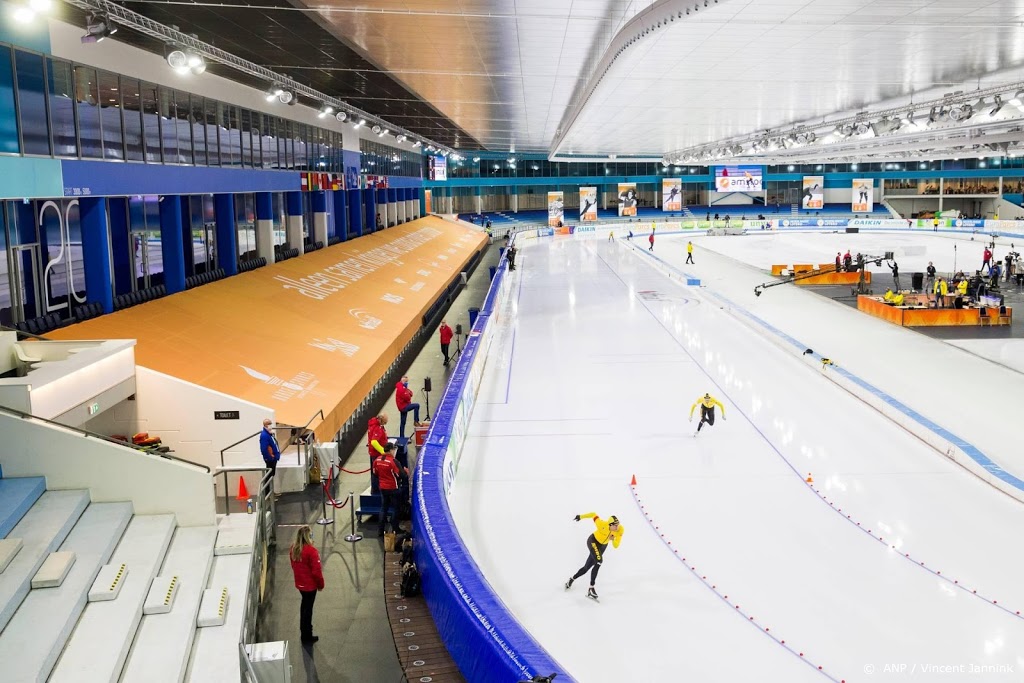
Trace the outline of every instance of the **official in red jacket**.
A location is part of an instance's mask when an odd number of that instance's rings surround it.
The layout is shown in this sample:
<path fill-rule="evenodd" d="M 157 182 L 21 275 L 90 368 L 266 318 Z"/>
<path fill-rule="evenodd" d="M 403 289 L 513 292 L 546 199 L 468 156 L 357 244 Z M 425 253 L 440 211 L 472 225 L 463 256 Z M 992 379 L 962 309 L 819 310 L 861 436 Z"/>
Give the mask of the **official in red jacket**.
<path fill-rule="evenodd" d="M 406 374 L 396 385 L 396 403 L 397 407 L 400 412 L 400 438 L 404 438 L 404 432 L 406 424 L 407 413 L 411 411 L 414 413 L 414 426 L 420 426 L 419 407 L 419 403 L 412 403 L 413 391 L 408 388 L 409 379 Z"/>
<path fill-rule="evenodd" d="M 379 490 L 377 478 L 372 469 L 372 465 L 375 458 L 384 452 L 384 448 L 388 441 L 388 436 L 386 430 L 386 426 L 388 422 L 388 416 L 382 413 L 368 421 L 367 444 L 371 469 L 371 493 L 376 494 Z"/>
<path fill-rule="evenodd" d="M 310 526 L 301 526 L 289 552 L 296 588 L 301 592 L 300 623 L 301 643 L 312 644 L 318 641 L 318 637 L 313 635 L 312 622 L 312 613 L 317 592 L 325 587 L 319 552 L 313 544 Z"/>
<path fill-rule="evenodd" d="M 441 348 L 444 358 L 443 364 L 446 366 L 450 363 L 449 352 L 449 346 L 453 336 L 453 329 L 447 325 L 446 321 L 442 321 L 439 331 Z"/>
<path fill-rule="evenodd" d="M 398 506 L 399 482 L 403 469 L 398 465 L 393 456 L 394 445 L 389 443 L 385 447 L 385 452 L 374 460 L 372 468 L 379 481 L 380 493 L 382 501 L 379 521 L 378 536 L 383 538 L 388 521 L 389 512 L 395 512 L 390 521 L 391 529 L 397 533 L 398 527 L 397 512 Z M 407 476 L 409 470 L 404 470 Z"/>

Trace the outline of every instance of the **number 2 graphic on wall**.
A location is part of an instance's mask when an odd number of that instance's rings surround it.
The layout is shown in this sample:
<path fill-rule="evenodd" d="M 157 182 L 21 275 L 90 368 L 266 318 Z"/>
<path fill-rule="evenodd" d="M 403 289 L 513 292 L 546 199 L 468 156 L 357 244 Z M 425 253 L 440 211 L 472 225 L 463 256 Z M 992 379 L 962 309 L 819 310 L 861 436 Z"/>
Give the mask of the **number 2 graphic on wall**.
<path fill-rule="evenodd" d="M 47 311 L 50 312 L 68 308 L 69 302 L 51 304 L 50 279 L 50 272 L 57 264 L 63 262 L 67 251 L 66 275 L 67 281 L 67 290 L 78 303 L 85 303 L 86 299 L 81 297 L 75 292 L 73 282 L 73 260 L 70 253 L 71 249 L 69 233 L 70 213 L 71 209 L 79 204 L 79 200 L 73 200 L 67 204 L 62 214 L 58 204 L 54 200 L 44 202 L 39 211 L 38 221 L 39 229 L 43 228 L 43 220 L 47 210 L 51 208 L 57 215 L 59 222 L 60 250 L 56 258 L 49 261 L 44 269 L 43 282 L 46 306 Z"/>

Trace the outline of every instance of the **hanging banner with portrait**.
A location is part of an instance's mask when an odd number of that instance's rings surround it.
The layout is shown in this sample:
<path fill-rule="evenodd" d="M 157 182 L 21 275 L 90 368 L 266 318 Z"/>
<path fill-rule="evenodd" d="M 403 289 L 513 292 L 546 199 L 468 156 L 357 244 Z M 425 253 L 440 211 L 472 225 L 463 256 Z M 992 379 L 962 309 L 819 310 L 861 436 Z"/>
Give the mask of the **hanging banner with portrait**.
<path fill-rule="evenodd" d="M 597 205 L 597 187 L 581 187 L 579 190 L 579 218 L 580 222 L 593 222 L 598 220 Z"/>
<path fill-rule="evenodd" d="M 548 226 L 558 226 L 564 223 L 564 193 L 561 191 L 552 191 L 547 194 L 548 208 Z"/>
<path fill-rule="evenodd" d="M 639 200 L 636 187 L 636 183 L 618 183 L 618 216 L 636 216 Z"/>

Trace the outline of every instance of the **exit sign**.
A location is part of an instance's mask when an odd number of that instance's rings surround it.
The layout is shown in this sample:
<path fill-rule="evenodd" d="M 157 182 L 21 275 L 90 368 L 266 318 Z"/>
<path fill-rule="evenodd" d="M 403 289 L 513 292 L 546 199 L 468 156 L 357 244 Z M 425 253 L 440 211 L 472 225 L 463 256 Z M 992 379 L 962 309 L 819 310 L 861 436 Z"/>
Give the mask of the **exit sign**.
<path fill-rule="evenodd" d="M 100 411 L 100 403 L 96 402 L 88 406 L 88 414 L 91 416 L 98 414 Z"/>
<path fill-rule="evenodd" d="M 214 420 L 236 420 L 240 419 L 240 411 L 214 411 Z"/>

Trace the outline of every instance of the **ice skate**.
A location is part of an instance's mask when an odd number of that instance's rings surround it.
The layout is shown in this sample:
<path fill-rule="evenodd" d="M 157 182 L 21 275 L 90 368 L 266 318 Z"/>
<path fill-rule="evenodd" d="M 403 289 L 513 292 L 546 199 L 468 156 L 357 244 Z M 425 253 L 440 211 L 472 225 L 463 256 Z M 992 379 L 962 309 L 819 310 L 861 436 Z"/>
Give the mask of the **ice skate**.
<path fill-rule="evenodd" d="M 565 590 L 567 590 L 571 589 L 574 580 L 571 577 L 565 584 Z"/>
<path fill-rule="evenodd" d="M 598 595 L 594 587 L 590 586 L 588 590 L 587 597 L 596 601 L 599 601 Z"/>

